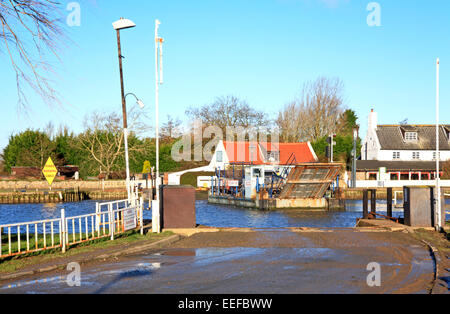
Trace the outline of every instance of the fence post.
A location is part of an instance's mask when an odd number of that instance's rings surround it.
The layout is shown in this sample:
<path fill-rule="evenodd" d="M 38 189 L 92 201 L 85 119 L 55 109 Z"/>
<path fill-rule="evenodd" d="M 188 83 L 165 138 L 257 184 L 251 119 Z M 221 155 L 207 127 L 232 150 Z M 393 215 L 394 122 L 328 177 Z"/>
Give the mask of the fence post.
<path fill-rule="evenodd" d="M 62 253 L 65 253 L 66 251 L 66 223 L 65 212 L 65 208 L 61 209 L 61 235 L 60 240 L 62 247 Z"/>
<path fill-rule="evenodd" d="M 371 192 L 371 213 L 375 214 L 377 211 L 376 212 L 377 195 L 377 191 L 376 189 L 372 189 Z M 377 216 L 371 215 L 374 216 L 373 218 L 377 218 L 376 217 Z"/>
<path fill-rule="evenodd" d="M 112 205 L 111 203 L 109 204 L 108 205 L 109 220 L 110 230 L 111 240 L 114 240 L 114 225 L 115 225 L 114 221 L 115 219 L 114 214 L 112 209 Z"/>
<path fill-rule="evenodd" d="M 139 209 L 140 215 L 139 213 L 140 221 L 140 227 L 141 227 L 140 229 L 141 235 L 144 235 L 143 217 L 143 214 L 144 200 L 142 196 L 140 199 L 140 205 Z"/>
<path fill-rule="evenodd" d="M 387 191 L 387 215 L 388 217 L 392 217 L 393 215 L 393 204 L 392 200 L 393 196 L 393 188 L 388 188 Z"/>
<path fill-rule="evenodd" d="M 96 207 L 95 211 L 96 213 L 95 228 L 95 232 L 99 232 L 100 228 L 100 218 L 99 211 L 100 211 L 99 207 L 99 203 L 97 201 L 96 203 Z"/>
<path fill-rule="evenodd" d="M 364 189 L 363 192 L 363 219 L 367 219 L 369 218 L 368 205 L 368 195 L 369 193 L 367 189 Z"/>

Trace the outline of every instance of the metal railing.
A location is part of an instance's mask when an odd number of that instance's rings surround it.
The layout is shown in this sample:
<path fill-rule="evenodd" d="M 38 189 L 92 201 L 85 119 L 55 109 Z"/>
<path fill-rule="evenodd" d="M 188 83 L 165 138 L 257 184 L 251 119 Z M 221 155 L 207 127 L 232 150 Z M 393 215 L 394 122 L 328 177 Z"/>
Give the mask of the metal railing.
<path fill-rule="evenodd" d="M 96 203 L 96 212 L 103 212 L 106 206 L 106 211 L 108 211 L 110 206 L 111 206 L 113 210 L 115 210 L 125 208 L 129 206 L 129 202 L 127 199 L 125 200 L 114 201 L 101 203 Z"/>
<path fill-rule="evenodd" d="M 49 220 L 45 220 L 12 224 L 4 225 L 0 225 L 0 258 L 9 256 L 13 256 L 57 248 L 62 247 L 62 234 L 61 219 L 53 219 Z"/>
<path fill-rule="evenodd" d="M 61 208 L 61 217 L 56 219 L 27 222 L 4 225 L 0 225 L 0 258 L 9 257 L 53 249 L 61 248 L 63 253 L 71 246 L 86 242 L 108 237 L 114 240 L 114 236 L 134 229 L 140 228 L 141 235 L 143 233 L 143 198 L 140 199 L 136 206 L 126 206 L 120 209 L 118 204 L 114 210 L 114 204 L 107 204 L 108 211 L 97 211 L 91 214 L 69 217 L 65 217 L 65 210 Z M 100 208 L 97 204 L 96 209 Z"/>

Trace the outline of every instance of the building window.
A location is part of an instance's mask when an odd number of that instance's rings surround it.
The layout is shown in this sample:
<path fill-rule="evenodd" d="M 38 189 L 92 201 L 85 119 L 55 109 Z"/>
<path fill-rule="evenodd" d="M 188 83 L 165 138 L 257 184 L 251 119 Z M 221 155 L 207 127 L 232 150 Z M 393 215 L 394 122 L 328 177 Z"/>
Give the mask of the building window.
<path fill-rule="evenodd" d="M 223 153 L 222 151 L 218 151 L 217 153 L 216 160 L 218 162 L 223 162 Z"/>
<path fill-rule="evenodd" d="M 433 152 L 433 160 L 436 161 L 437 157 L 436 159 L 437 153 L 435 152 Z M 439 151 L 439 160 L 441 160 L 441 154 Z"/>
<path fill-rule="evenodd" d="M 405 140 L 408 141 L 417 141 L 418 139 L 418 133 L 416 132 L 406 132 L 405 135 Z"/>
<path fill-rule="evenodd" d="M 396 160 L 400 159 L 400 152 L 393 152 L 393 159 Z"/>
<path fill-rule="evenodd" d="M 280 160 L 279 155 L 279 151 L 269 151 L 268 154 L 268 158 L 269 162 L 279 162 Z"/>
<path fill-rule="evenodd" d="M 415 160 L 420 160 L 420 152 L 413 152 L 412 154 L 412 158 Z"/>
<path fill-rule="evenodd" d="M 409 173 L 401 173 L 400 180 L 409 180 L 410 178 Z"/>

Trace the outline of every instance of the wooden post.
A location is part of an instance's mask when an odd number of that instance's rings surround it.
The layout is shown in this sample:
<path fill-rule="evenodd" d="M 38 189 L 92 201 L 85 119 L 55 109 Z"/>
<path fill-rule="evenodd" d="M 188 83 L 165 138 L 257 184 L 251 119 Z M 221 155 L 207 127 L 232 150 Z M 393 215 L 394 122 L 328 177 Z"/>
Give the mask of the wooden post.
<path fill-rule="evenodd" d="M 372 189 L 371 192 L 371 213 L 376 213 L 376 204 L 377 198 L 376 193 L 376 189 Z"/>
<path fill-rule="evenodd" d="M 369 218 L 368 207 L 368 190 L 366 189 L 364 190 L 363 191 L 363 219 L 367 219 Z"/>
<path fill-rule="evenodd" d="M 392 213 L 393 207 L 393 188 L 388 188 L 387 191 L 387 215 L 388 217 L 392 217 L 393 215 L 393 211 Z"/>

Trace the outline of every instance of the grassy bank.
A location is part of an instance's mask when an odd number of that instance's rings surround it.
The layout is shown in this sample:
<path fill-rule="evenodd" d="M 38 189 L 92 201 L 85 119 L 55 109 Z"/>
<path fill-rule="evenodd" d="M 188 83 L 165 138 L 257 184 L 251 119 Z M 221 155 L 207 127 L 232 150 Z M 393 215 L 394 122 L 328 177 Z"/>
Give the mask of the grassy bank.
<path fill-rule="evenodd" d="M 68 249 L 66 253 L 62 253 L 59 248 L 51 250 L 32 253 L 11 258 L 7 258 L 0 260 L 0 274 L 15 272 L 29 266 L 41 264 L 56 259 L 66 258 L 84 254 L 93 254 L 100 250 L 120 248 L 124 246 L 141 242 L 149 243 L 158 241 L 172 235 L 172 232 L 164 232 L 160 234 L 147 233 L 145 236 L 136 231 L 132 231 L 116 236 L 114 241 L 112 241 L 108 238 L 104 238 L 87 242 L 72 246 Z"/>

